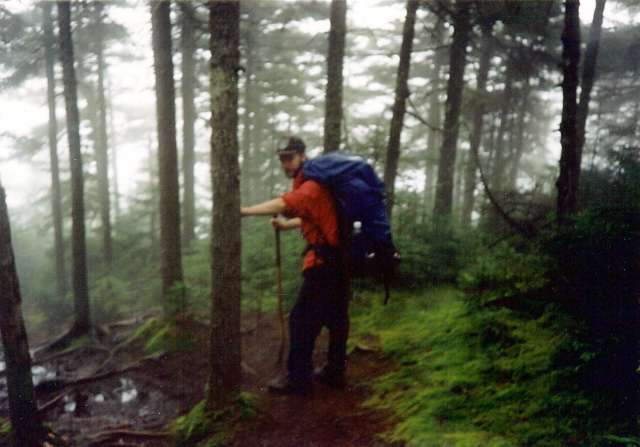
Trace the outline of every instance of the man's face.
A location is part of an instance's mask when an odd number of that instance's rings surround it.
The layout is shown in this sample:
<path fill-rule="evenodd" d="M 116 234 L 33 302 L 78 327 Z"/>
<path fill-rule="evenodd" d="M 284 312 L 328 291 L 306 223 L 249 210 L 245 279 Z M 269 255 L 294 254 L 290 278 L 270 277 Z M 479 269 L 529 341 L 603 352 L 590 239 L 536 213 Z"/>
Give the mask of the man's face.
<path fill-rule="evenodd" d="M 304 154 L 295 153 L 295 154 L 280 155 L 279 157 L 281 164 L 283 170 L 287 178 L 293 179 L 300 168 L 302 164 L 306 159 Z"/>

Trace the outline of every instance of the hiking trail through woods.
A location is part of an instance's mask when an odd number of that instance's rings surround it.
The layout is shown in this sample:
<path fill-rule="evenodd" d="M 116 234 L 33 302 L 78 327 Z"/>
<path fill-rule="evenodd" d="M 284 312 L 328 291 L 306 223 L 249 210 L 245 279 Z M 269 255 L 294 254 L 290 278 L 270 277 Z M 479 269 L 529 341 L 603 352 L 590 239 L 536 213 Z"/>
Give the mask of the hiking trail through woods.
<path fill-rule="evenodd" d="M 187 319 L 180 328 L 192 336 L 179 353 L 145 357 L 140 339 L 126 344 L 121 341 L 134 332 L 144 320 L 134 319 L 127 324 L 115 325 L 110 339 L 120 341 L 106 346 L 94 344 L 34 362 L 34 369 L 42 373 L 42 377 L 36 377 L 38 403 L 45 421 L 74 446 L 114 446 L 118 445 L 160 447 L 171 446 L 166 424 L 188 411 L 204 398 L 204 389 L 208 374 L 208 327 Z M 285 373 L 286 359 L 277 364 L 280 335 L 279 323 L 274 315 L 243 314 L 242 328 L 243 370 L 242 391 L 258 396 L 254 404 L 257 415 L 243 424 L 226 445 L 230 447 L 401 447 L 404 443 L 389 443 L 378 436 L 394 426 L 390 415 L 361 405 L 369 395 L 368 382 L 393 367 L 391 362 L 380 357 L 375 350 L 354 348 L 348 358 L 345 390 L 338 390 L 316 382 L 312 396 L 276 396 L 267 391 L 266 382 Z M 327 334 L 325 329 L 318 338 L 314 355 L 315 366 L 321 366 L 326 356 Z M 2 408 L 0 416 L 8 417 L 6 397 L 0 397 Z"/>

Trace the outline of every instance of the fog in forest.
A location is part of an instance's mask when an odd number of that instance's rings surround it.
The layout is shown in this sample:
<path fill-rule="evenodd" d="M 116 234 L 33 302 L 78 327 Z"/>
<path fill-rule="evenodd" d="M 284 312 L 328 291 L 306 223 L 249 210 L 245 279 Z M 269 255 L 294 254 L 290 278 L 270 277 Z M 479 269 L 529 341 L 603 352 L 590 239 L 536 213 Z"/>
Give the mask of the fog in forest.
<path fill-rule="evenodd" d="M 162 344 L 170 330 L 149 316 L 184 315 L 202 341 L 216 317 L 234 319 L 234 352 L 220 334 L 218 350 L 232 368 L 252 376 L 251 387 L 264 392 L 260 369 L 240 362 L 240 335 L 246 335 L 248 314 L 258 337 L 260 318 L 292 305 L 300 285 L 300 255 L 304 244 L 296 231 L 283 235 L 282 244 L 264 218 L 241 219 L 229 210 L 267 200 L 291 189 L 275 154 L 276 142 L 283 135 L 301 136 L 312 159 L 338 147 L 366 158 L 386 184 L 388 213 L 396 247 L 401 256 L 390 308 L 380 306 L 374 280 L 353 280 L 354 352 L 386 353 L 409 372 L 435 374 L 407 386 L 404 377 L 387 377 L 398 409 L 415 397 L 401 394 L 415 386 L 427 386 L 421 404 L 406 404 L 406 408 L 424 408 L 434 432 L 457 420 L 474 420 L 470 439 L 485 439 L 480 427 L 500 442 L 503 436 L 518 445 L 567 445 L 603 435 L 637 433 L 613 428 L 638 420 L 640 402 L 638 300 L 640 160 L 640 1 L 566 1 L 453 1 L 347 0 L 345 44 L 335 1 L 239 1 L 240 21 L 220 20 L 235 2 L 42 2 L 0 1 L 0 182 L 5 192 L 27 332 L 39 343 L 68 332 L 85 336 L 92 328 L 137 317 L 149 344 Z M 408 417 L 402 433 L 418 445 L 435 445 L 420 425 Z M 159 392 L 153 411 L 142 408 L 142 397 L 151 395 L 120 379 L 129 399 L 148 417 L 163 400 Z M 513 415 L 482 416 L 480 408 L 508 408 L 515 403 L 544 402 Z M 82 396 L 69 394 L 53 420 L 81 412 Z M 406 327 L 367 339 L 361 327 L 387 331 L 387 308 Z M 580 410 L 594 414 L 584 439 L 572 435 Z M 548 403 L 560 427 L 528 426 L 546 413 Z M 264 336 L 264 346 L 252 345 L 255 359 L 277 343 Z M 183 401 L 172 400 L 174 416 L 185 410 Z M 522 432 L 509 432 L 511 423 L 521 416 Z M 37 368 L 43 381 L 56 368 Z M 189 398 L 200 399 L 204 391 L 200 384 Z M 196 380 L 204 382 L 207 366 L 201 366 Z M 277 286 L 274 280 L 274 243 L 277 251 Z M 519 387 L 511 402 L 505 387 Z M 437 378 L 441 367 L 459 369 Z M 458 405 L 472 408 L 459 418 Z M 87 368 L 82 358 L 68 364 Z M 96 372 L 105 366 L 95 354 Z M 200 352 L 183 351 L 204 362 Z M 151 356 L 138 345 L 143 361 Z M 365 345 L 373 339 L 387 347 Z M 151 366 L 140 376 L 156 374 Z"/>
<path fill-rule="evenodd" d="M 485 181 L 505 201 L 516 195 L 547 209 L 552 200 L 560 150 L 561 74 L 559 69 L 561 18 L 551 2 L 540 18 L 518 19 L 533 13 L 534 2 L 524 2 L 520 8 L 499 12 L 517 17 L 493 19 L 492 40 L 485 49 L 477 25 L 469 44 L 456 167 L 454 207 L 460 213 L 473 121 L 473 106 L 482 51 L 490 51 L 479 161 Z M 143 2 L 105 3 L 101 11 L 104 29 L 101 51 L 104 56 L 103 73 L 98 73 L 94 27 L 95 3 L 72 3 L 74 51 L 78 84 L 88 243 L 98 251 L 101 230 L 96 152 L 99 123 L 97 76 L 102 75 L 106 110 L 109 194 L 113 232 L 153 231 L 156 134 L 153 64 L 149 7 Z M 244 2 L 241 47 L 243 70 L 239 73 L 241 162 L 243 169 L 243 203 L 255 202 L 287 188 L 272 155 L 274 141 L 282 134 L 298 134 L 305 139 L 312 155 L 321 152 L 323 115 L 326 39 L 329 27 L 327 2 Z M 47 138 L 48 116 L 42 42 L 42 12 L 38 2 L 6 2 L 1 5 L 3 23 L 0 128 L 2 147 L 0 177 L 5 186 L 25 295 L 47 295 L 42 272 L 52 271 L 51 164 Z M 347 43 L 344 70 L 344 117 L 343 148 L 365 156 L 383 173 L 404 13 L 404 2 L 349 2 Z M 408 86 L 410 91 L 402 137 L 395 206 L 423 219 L 431 215 L 446 94 L 448 48 L 453 28 L 436 4 L 418 10 Z M 638 10 L 635 2 L 612 2 L 607 5 L 598 68 L 586 133 L 583 167 L 605 167 L 610 161 L 606 155 L 623 147 L 637 147 L 638 103 Z M 194 1 L 196 46 L 194 50 L 195 162 L 196 238 L 207 239 L 210 202 L 208 95 L 206 8 Z M 64 232 L 68 234 L 69 164 L 60 66 L 55 63 L 58 155 Z M 182 152 L 181 43 L 183 12 L 177 7 L 174 13 L 174 55 L 178 149 Z M 477 180 L 471 220 L 477 223 L 488 208 L 483 187 Z M 587 41 L 594 2 L 582 2 L 583 42 Z"/>

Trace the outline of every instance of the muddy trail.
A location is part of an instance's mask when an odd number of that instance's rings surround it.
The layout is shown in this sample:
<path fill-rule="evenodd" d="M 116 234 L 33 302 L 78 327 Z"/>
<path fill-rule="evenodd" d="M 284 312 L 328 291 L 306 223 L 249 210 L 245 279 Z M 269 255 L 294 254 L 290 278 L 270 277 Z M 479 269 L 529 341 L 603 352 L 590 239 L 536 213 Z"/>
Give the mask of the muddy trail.
<path fill-rule="evenodd" d="M 39 407 L 44 420 L 75 446 L 146 446 L 161 447 L 174 445 L 167 430 L 167 424 L 186 412 L 203 399 L 208 372 L 207 349 L 209 335 L 206 327 L 192 321 L 185 322 L 182 328 L 190 339 L 177 354 L 144 355 L 142 340 L 132 337 L 149 316 L 110 324 L 107 340 L 44 355 L 36 353 L 33 369 Z M 266 383 L 284 372 L 284 362 L 278 365 L 277 356 L 280 340 L 278 320 L 271 316 L 250 314 L 243 317 L 243 391 L 257 395 L 255 406 L 258 415 L 245 423 L 226 445 L 237 447 L 369 447 L 402 446 L 381 440 L 380 435 L 389 429 L 392 423 L 387 414 L 362 406 L 368 395 L 368 382 L 391 368 L 391 364 L 378 356 L 375 350 L 364 347 L 355 349 L 349 354 L 346 389 L 338 390 L 316 382 L 312 396 L 275 396 L 267 392 Z M 321 365 L 326 355 L 327 334 L 323 331 L 318 340 L 315 355 L 315 365 Z M 4 374 L 0 388 L 0 416 L 8 417 Z"/>

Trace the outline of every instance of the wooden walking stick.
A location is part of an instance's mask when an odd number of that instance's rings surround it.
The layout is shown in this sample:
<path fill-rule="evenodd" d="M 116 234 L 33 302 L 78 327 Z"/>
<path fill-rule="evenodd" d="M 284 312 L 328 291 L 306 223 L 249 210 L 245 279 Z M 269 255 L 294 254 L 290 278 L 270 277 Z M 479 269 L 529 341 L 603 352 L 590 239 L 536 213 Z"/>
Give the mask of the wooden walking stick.
<path fill-rule="evenodd" d="M 285 321 L 282 302 L 282 276 L 281 261 L 280 238 L 280 228 L 276 227 L 275 232 L 276 258 L 276 283 L 277 305 L 278 314 L 280 325 L 280 343 L 277 362 L 279 365 L 282 361 L 284 356 L 285 338 Z M 276 214 L 273 218 L 277 218 Z"/>

